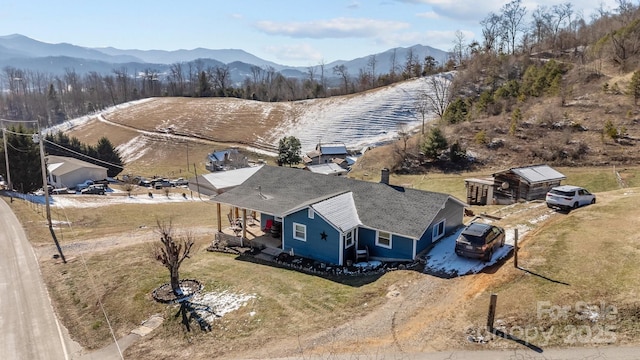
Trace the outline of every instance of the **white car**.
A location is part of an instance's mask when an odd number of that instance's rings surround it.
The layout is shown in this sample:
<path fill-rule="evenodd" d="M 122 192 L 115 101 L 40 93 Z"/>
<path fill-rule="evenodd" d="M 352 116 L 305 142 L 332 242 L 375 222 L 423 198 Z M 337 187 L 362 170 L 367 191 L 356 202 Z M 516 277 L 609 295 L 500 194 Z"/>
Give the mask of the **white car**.
<path fill-rule="evenodd" d="M 553 187 L 546 195 L 546 203 L 549 208 L 554 208 L 567 211 L 583 206 L 596 203 L 596 196 L 585 189 L 581 187 L 569 185 L 563 185 L 561 186 Z"/>

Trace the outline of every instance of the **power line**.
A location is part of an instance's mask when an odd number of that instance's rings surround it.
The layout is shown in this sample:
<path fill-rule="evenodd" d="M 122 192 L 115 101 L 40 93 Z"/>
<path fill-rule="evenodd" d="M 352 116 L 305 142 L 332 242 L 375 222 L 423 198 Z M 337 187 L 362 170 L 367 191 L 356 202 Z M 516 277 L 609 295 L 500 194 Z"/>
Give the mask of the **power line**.
<path fill-rule="evenodd" d="M 50 141 L 43 137 L 43 141 L 52 145 L 58 147 L 67 151 L 74 154 L 105 164 L 122 169 L 124 169 L 124 167 L 120 165 L 112 163 L 96 158 L 90 156 L 76 151 L 72 149 L 63 146 L 54 142 Z M 34 134 L 28 134 L 16 132 L 7 129 L 3 129 L 8 133 L 15 135 L 28 136 L 33 136 L 38 134 L 32 133 Z M 9 144 L 14 150 L 19 151 L 25 151 L 21 150 L 15 148 Z M 9 121 L 7 120 L 1 120 L 4 121 Z"/>
<path fill-rule="evenodd" d="M 120 165 L 115 164 L 99 159 L 90 156 L 76 151 L 65 147 L 56 143 L 50 141 L 45 139 L 42 140 L 46 142 L 57 147 L 61 148 L 74 154 L 79 155 L 92 160 L 111 166 L 121 168 L 119 169 L 124 169 L 124 167 Z"/>

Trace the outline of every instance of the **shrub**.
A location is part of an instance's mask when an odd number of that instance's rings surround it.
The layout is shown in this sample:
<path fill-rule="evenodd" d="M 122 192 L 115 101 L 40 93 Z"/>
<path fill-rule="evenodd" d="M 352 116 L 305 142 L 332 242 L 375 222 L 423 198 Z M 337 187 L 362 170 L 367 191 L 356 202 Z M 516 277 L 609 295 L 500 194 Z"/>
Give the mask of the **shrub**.
<path fill-rule="evenodd" d="M 487 134 L 485 129 L 481 130 L 474 136 L 474 141 L 478 144 L 482 145 L 486 145 L 488 143 L 488 139 Z"/>

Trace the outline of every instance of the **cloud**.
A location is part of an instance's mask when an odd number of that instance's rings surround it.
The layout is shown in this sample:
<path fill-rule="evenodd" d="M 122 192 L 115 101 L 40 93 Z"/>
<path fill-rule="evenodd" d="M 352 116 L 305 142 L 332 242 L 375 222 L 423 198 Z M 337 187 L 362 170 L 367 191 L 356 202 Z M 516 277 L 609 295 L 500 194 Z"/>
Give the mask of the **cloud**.
<path fill-rule="evenodd" d="M 394 0 L 401 3 L 417 5 L 426 5 L 431 8 L 431 12 L 435 14 L 438 17 L 444 17 L 457 20 L 458 21 L 473 21 L 478 22 L 491 11 L 497 11 L 502 6 L 500 1 L 494 2 L 480 2 L 477 0 Z M 427 12 L 423 14 L 430 14 Z"/>
<path fill-rule="evenodd" d="M 415 15 L 420 18 L 429 19 L 437 19 L 441 17 L 435 12 L 431 11 L 428 12 L 418 13 Z"/>
<path fill-rule="evenodd" d="M 265 51 L 272 54 L 278 59 L 284 61 L 294 61 L 298 62 L 307 60 L 316 63 L 323 59 L 323 54 L 308 44 L 304 43 L 302 44 L 298 44 L 279 46 L 269 46 L 265 48 Z"/>
<path fill-rule="evenodd" d="M 278 35 L 296 38 L 311 38 L 315 39 L 338 38 L 363 38 L 379 36 L 389 32 L 409 28 L 411 25 L 405 22 L 357 18 L 337 18 L 335 19 L 310 21 L 308 22 L 283 22 L 261 21 L 256 23 L 255 27 L 259 30 L 270 35 Z"/>

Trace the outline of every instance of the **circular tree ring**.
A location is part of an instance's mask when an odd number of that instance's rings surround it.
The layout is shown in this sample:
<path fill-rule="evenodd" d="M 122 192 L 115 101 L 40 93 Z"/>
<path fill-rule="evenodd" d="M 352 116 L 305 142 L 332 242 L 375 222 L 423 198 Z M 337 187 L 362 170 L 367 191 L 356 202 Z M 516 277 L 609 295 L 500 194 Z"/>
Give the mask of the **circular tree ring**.
<path fill-rule="evenodd" d="M 152 295 L 155 300 L 162 303 L 177 303 L 189 299 L 203 288 L 203 286 L 199 281 L 192 279 L 184 279 L 180 280 L 179 284 L 183 294 L 181 296 L 177 296 L 173 291 L 170 283 L 166 283 L 153 290 Z"/>

